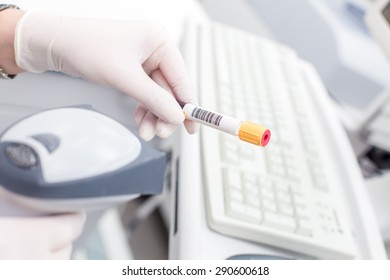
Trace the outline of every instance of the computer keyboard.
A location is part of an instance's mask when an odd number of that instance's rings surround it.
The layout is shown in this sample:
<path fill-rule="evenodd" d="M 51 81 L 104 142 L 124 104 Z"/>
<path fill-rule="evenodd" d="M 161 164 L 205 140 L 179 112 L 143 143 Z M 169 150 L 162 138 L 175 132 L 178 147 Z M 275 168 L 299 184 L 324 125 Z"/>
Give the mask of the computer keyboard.
<path fill-rule="evenodd" d="M 330 153 L 331 138 L 322 124 L 321 118 L 336 117 L 320 115 L 313 97 L 316 89 L 323 88 L 312 67 L 299 59 L 293 50 L 269 40 L 217 23 L 202 23 L 201 25 L 189 24 L 185 44 L 195 44 L 194 53 L 190 51 L 184 52 L 187 63 L 196 81 L 202 107 L 230 116 L 262 124 L 270 128 L 272 135 L 269 145 L 263 148 L 240 141 L 235 137 L 207 127 L 201 129 L 202 160 L 208 227 L 224 234 L 281 248 L 316 258 L 331 259 L 347 259 L 356 257 L 356 244 L 352 234 L 339 190 L 341 184 L 336 175 Z"/>

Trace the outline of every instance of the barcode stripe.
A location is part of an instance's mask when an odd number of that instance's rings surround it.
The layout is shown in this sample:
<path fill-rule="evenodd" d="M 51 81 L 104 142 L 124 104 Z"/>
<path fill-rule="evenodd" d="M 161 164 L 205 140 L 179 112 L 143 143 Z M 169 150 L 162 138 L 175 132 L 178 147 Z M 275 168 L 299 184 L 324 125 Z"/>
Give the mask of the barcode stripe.
<path fill-rule="evenodd" d="M 215 113 L 196 107 L 192 112 L 191 116 L 201 120 L 214 125 L 219 126 L 223 116 L 216 113 Z"/>

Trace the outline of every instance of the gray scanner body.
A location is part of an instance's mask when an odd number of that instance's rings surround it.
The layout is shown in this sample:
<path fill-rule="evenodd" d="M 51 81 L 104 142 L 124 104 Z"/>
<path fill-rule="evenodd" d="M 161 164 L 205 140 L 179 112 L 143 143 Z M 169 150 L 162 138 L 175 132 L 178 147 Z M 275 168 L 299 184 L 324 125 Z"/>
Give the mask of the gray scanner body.
<path fill-rule="evenodd" d="M 25 207 L 47 212 L 58 212 L 95 208 L 99 208 L 129 200 L 143 194 L 153 195 L 162 193 L 165 169 L 165 155 L 143 141 L 134 136 L 129 130 L 114 120 L 93 110 L 76 107 L 67 107 L 47 110 L 32 115 L 19 121 L 7 129 L 0 137 L 0 185 L 16 202 Z M 134 153 L 134 147 L 127 146 L 136 146 L 140 148 Z M 64 170 L 65 175 L 60 173 Z"/>

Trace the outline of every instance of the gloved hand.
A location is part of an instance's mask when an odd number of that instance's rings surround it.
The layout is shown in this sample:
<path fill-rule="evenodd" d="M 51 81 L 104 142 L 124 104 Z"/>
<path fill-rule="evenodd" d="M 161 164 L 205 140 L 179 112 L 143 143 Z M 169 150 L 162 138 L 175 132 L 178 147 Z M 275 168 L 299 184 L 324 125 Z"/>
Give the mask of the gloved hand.
<path fill-rule="evenodd" d="M 72 249 L 72 242 L 80 235 L 85 219 L 85 213 L 75 213 L 73 214 L 56 215 L 41 217 L 28 217 L 24 218 L 18 217 L 0 217 L 0 259 L 69 259 Z"/>
<path fill-rule="evenodd" d="M 156 134 L 161 137 L 167 137 L 172 134 L 175 128 L 183 122 L 184 118 L 183 112 L 177 101 L 196 103 L 196 98 L 186 71 L 184 62 L 176 46 L 172 43 L 164 30 L 156 24 L 136 21 L 93 20 L 71 18 L 52 15 L 41 11 L 29 11 L 19 21 L 16 29 L 15 40 L 15 56 L 17 65 L 22 69 L 32 72 L 42 72 L 48 70 L 59 71 L 72 76 L 82 78 L 106 86 L 114 88 L 135 98 L 140 103 L 135 117 L 140 127 L 140 136 L 149 141 Z M 195 133 L 199 126 L 186 120 L 185 125 L 190 133 Z M 164 81 L 168 88 L 164 89 L 160 86 L 160 80 Z"/>

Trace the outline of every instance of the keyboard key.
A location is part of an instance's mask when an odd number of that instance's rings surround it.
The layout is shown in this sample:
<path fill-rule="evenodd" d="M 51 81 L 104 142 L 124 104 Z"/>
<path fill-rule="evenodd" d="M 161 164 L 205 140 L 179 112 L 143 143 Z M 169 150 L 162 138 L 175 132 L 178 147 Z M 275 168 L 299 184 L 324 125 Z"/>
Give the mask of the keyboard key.
<path fill-rule="evenodd" d="M 227 193 L 229 200 L 234 200 L 239 202 L 243 202 L 244 201 L 244 197 L 242 193 L 236 189 L 232 188 L 230 188 L 227 192 Z"/>
<path fill-rule="evenodd" d="M 275 156 L 271 154 L 267 154 L 268 156 L 268 160 L 270 164 L 275 165 L 279 165 L 279 166 L 284 164 L 283 157 L 282 159 L 281 155 L 275 155 Z"/>
<path fill-rule="evenodd" d="M 290 204 L 292 203 L 292 201 L 291 197 L 289 193 L 284 191 L 277 191 L 276 194 L 277 194 L 277 198 L 278 202 L 280 202 Z"/>
<path fill-rule="evenodd" d="M 223 159 L 228 163 L 238 163 L 240 159 L 239 156 L 236 152 L 229 150 L 224 150 L 222 153 Z"/>
<path fill-rule="evenodd" d="M 278 206 L 279 210 L 279 214 L 280 213 L 283 215 L 285 215 L 293 217 L 294 215 L 294 209 L 291 204 L 284 203 L 280 203 Z"/>
<path fill-rule="evenodd" d="M 286 176 L 291 179 L 295 181 L 299 181 L 299 173 L 297 168 L 293 167 L 286 167 Z"/>
<path fill-rule="evenodd" d="M 262 203 L 263 207 L 264 210 L 269 211 L 275 212 L 277 211 L 277 207 L 276 203 L 272 200 L 266 199 L 262 199 Z"/>
<path fill-rule="evenodd" d="M 255 195 L 247 195 L 245 198 L 245 200 L 247 204 L 248 205 L 257 207 L 259 210 L 261 205 L 259 197 Z"/>
<path fill-rule="evenodd" d="M 299 219 L 296 231 L 298 234 L 310 237 L 313 236 L 313 233 L 311 229 L 310 230 L 311 226 L 309 223 L 307 219 Z"/>
<path fill-rule="evenodd" d="M 259 179 L 259 184 L 261 188 L 266 188 L 271 189 L 273 188 L 273 184 L 272 180 L 264 176 L 261 176 Z"/>
<path fill-rule="evenodd" d="M 265 199 L 274 200 L 275 198 L 275 194 L 273 188 L 272 188 L 265 187 L 261 188 L 261 197 Z"/>
<path fill-rule="evenodd" d="M 305 206 L 307 203 L 307 201 L 303 195 L 294 193 L 292 197 L 293 201 L 296 206 Z"/>
<path fill-rule="evenodd" d="M 229 215 L 231 215 L 235 217 L 242 218 L 240 217 L 245 217 L 246 214 L 245 205 L 236 201 L 228 201 L 227 204 L 227 208 Z"/>
<path fill-rule="evenodd" d="M 244 172 L 243 177 L 244 182 L 249 183 L 256 184 L 257 180 L 257 176 L 255 174 L 251 173 L 245 173 Z"/>
<path fill-rule="evenodd" d="M 284 165 L 275 164 L 271 164 L 270 167 L 270 172 L 275 175 L 280 177 L 284 177 L 286 174 L 286 170 L 284 166 Z"/>
<path fill-rule="evenodd" d="M 264 215 L 264 224 L 274 228 L 293 232 L 296 228 L 296 224 L 294 219 L 286 216 L 282 216 L 274 213 L 272 212 L 265 212 Z"/>
<path fill-rule="evenodd" d="M 308 208 L 305 206 L 300 205 L 296 205 L 295 208 L 295 216 L 301 219 L 307 219 L 309 214 L 308 212 Z"/>
<path fill-rule="evenodd" d="M 259 188 L 256 184 L 251 182 L 252 181 L 247 181 L 249 182 L 244 182 L 244 191 L 249 195 L 254 195 L 258 196 L 259 194 Z"/>
<path fill-rule="evenodd" d="M 224 177 L 224 184 L 232 188 L 241 189 L 241 174 L 239 171 L 232 169 L 226 169 L 223 171 Z"/>
<path fill-rule="evenodd" d="M 259 223 L 261 222 L 262 218 L 261 212 L 258 210 L 233 201 L 232 201 L 228 203 L 228 212 L 227 210 L 228 215 L 232 216 L 244 221 Z"/>
<path fill-rule="evenodd" d="M 244 158 L 244 160 L 251 161 L 253 161 L 255 157 L 255 153 L 254 155 L 252 148 L 251 150 L 252 147 L 248 145 L 244 145 L 246 146 L 242 146 L 240 150 L 241 154 Z"/>
<path fill-rule="evenodd" d="M 275 184 L 276 189 L 279 191 L 289 192 L 290 188 L 289 184 L 283 182 L 279 182 Z"/>
<path fill-rule="evenodd" d="M 319 176 L 314 179 L 314 181 L 315 187 L 320 190 L 327 192 L 328 191 L 328 187 L 327 180 L 324 176 Z"/>

